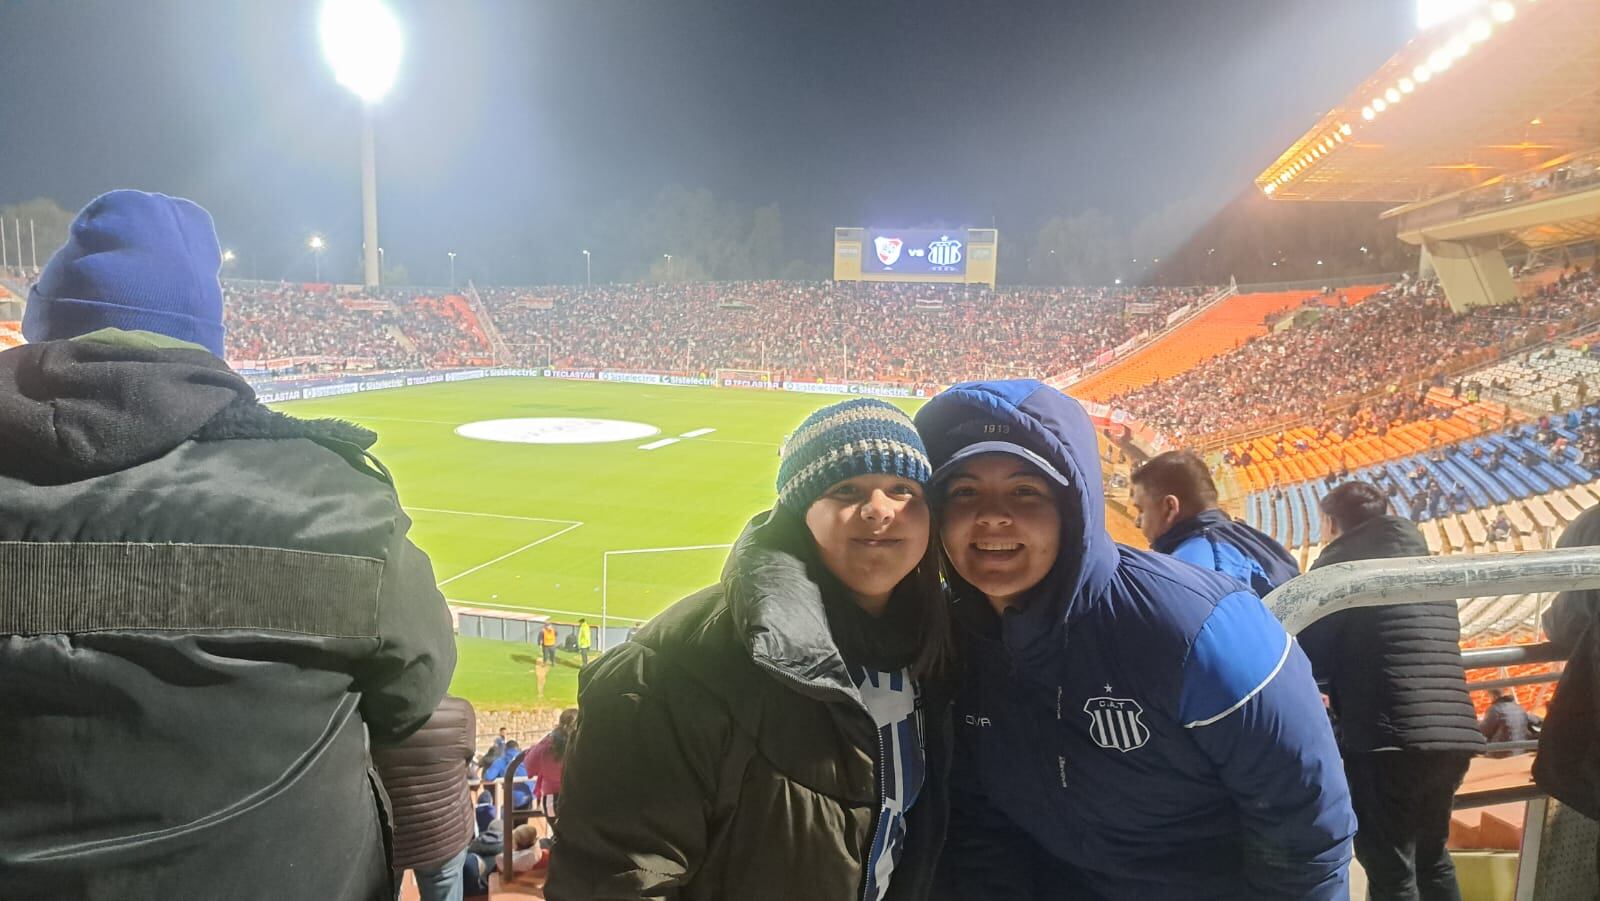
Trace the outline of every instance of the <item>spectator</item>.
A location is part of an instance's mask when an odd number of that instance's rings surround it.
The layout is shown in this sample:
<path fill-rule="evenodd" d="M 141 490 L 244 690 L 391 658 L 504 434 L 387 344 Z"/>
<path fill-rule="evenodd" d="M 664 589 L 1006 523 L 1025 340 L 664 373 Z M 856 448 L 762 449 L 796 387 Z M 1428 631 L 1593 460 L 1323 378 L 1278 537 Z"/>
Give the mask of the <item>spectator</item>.
<path fill-rule="evenodd" d="M 485 767 L 482 778 L 485 783 L 495 783 L 502 779 L 518 755 L 521 751 L 520 744 L 515 740 L 509 740 L 500 756 L 492 761 Z M 511 804 L 513 810 L 525 810 L 531 807 L 533 800 L 533 790 L 526 782 L 516 781 L 514 776 Z M 496 810 L 495 815 L 500 816 L 504 811 Z M 487 784 L 484 791 L 492 791 Z"/>
<path fill-rule="evenodd" d="M 917 423 L 937 464 L 941 539 L 948 552 L 959 658 L 966 663 L 952 716 L 957 736 L 951 776 L 952 825 L 942 858 L 940 885 L 949 898 L 1345 898 L 1350 836 L 1355 827 L 1329 723 L 1303 654 L 1258 599 L 1235 581 L 1161 556 L 1118 546 L 1107 533 L 1095 439 L 1088 417 L 1075 401 L 1035 380 L 964 384 L 938 395 L 918 412 Z"/>
<path fill-rule="evenodd" d="M 490 750 L 487 754 L 488 760 L 498 759 L 504 752 L 507 741 L 507 727 L 500 727 L 497 735 Z"/>
<path fill-rule="evenodd" d="M 1268 536 L 1246 524 L 1234 520 L 1218 507 L 1216 487 L 1202 460 L 1190 451 L 1170 451 L 1154 457 L 1132 474 L 1132 502 L 1138 513 L 1137 523 L 1153 550 L 1201 567 L 1228 575 L 1263 598 L 1274 588 L 1299 574 L 1299 566 L 1285 548 Z"/>
<path fill-rule="evenodd" d="M 1593 820 L 1600 819 L 1600 699 L 1600 628 L 1596 624 L 1600 593 L 1594 590 L 1560 592 L 1545 614 L 1543 624 L 1549 640 L 1569 656 L 1543 725 L 1533 768 L 1534 781 L 1555 798 Z M 1600 547 L 1600 507 L 1592 507 L 1578 516 L 1563 532 L 1557 544 L 1559 548 Z"/>
<path fill-rule="evenodd" d="M 1340 742 L 1359 828 L 1354 850 L 1366 873 L 1372 898 L 1459 898 L 1453 864 L 1446 847 L 1453 797 L 1465 777 L 1471 757 L 1483 747 L 1462 664 L 1457 606 L 1453 600 L 1363 607 L 1335 612 L 1305 628 L 1298 638 L 1328 694 L 1331 712 L 1338 721 Z M 1322 532 L 1331 539 L 1312 568 L 1353 561 L 1429 555 L 1423 536 L 1412 522 L 1388 514 L 1386 500 L 1370 483 L 1352 482 L 1340 486 L 1321 500 Z"/>
<path fill-rule="evenodd" d="M 881 400 L 853 399 L 813 413 L 783 446 L 776 507 L 752 522 L 730 555 L 723 583 L 676 603 L 640 634 L 581 672 L 581 730 L 567 757 L 546 895 L 552 901 L 635 898 L 764 898 L 778 891 L 823 899 L 925 899 L 946 817 L 943 778 L 948 757 L 945 704 L 933 679 L 945 652 L 948 616 L 923 488 L 931 467 L 906 414 Z"/>
<path fill-rule="evenodd" d="M 397 891 L 404 870 L 413 870 L 422 901 L 459 901 L 467 846 L 474 833 L 473 809 L 468 792 L 468 766 L 472 758 L 475 721 L 472 706 L 463 699 L 447 696 L 422 728 L 396 746 L 373 748 L 373 759 L 391 803 L 393 836 L 392 864 Z"/>
<path fill-rule="evenodd" d="M 1496 691 L 1491 704 L 1480 724 L 1480 729 L 1489 743 L 1503 743 L 1528 741 L 1532 734 L 1531 727 L 1534 720 L 1523 708 L 1513 693 L 1506 691 Z M 1519 756 L 1527 752 L 1522 750 L 1504 750 L 1489 752 L 1486 756 L 1500 758 Z"/>
<path fill-rule="evenodd" d="M 450 618 L 427 558 L 405 538 L 409 525 L 387 476 L 365 453 L 373 434 L 337 421 L 303 421 L 260 406 L 250 387 L 219 358 L 223 340 L 220 252 L 210 216 L 190 201 L 126 190 L 101 195 L 80 212 L 30 294 L 22 328 L 31 343 L 0 353 L 0 507 L 8 588 L 0 609 L 0 662 L 9 764 L 0 768 L 0 898 L 203 897 L 225 883 L 236 896 L 370 900 L 390 893 L 391 875 L 365 748 L 402 741 L 426 721 L 444 694 L 456 660 Z M 248 753 L 214 738 L 248 737 Z M 114 749 L 119 765 L 103 766 L 106 750 Z"/>
<path fill-rule="evenodd" d="M 559 815 L 559 800 L 564 763 L 567 752 L 578 731 L 580 716 L 578 709 L 570 707 L 561 713 L 557 726 L 532 748 L 524 759 L 523 773 L 536 781 L 534 787 L 539 809 L 553 826 Z"/>

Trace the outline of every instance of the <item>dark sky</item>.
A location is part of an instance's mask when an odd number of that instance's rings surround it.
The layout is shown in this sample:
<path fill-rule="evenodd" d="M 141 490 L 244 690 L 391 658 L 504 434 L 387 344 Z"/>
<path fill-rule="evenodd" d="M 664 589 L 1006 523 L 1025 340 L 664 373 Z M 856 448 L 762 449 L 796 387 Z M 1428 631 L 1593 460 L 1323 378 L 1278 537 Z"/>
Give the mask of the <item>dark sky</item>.
<path fill-rule="evenodd" d="M 750 205 L 777 202 L 796 255 L 826 257 L 832 225 L 997 224 L 1005 238 L 1028 238 L 1045 217 L 1098 209 L 1125 226 L 1180 237 L 1236 194 L 1291 141 L 1401 46 L 1414 30 L 1413 0 L 837 0 L 539 0 L 480 2 L 394 2 L 409 41 L 399 82 L 379 113 L 378 161 L 382 245 L 421 282 L 442 283 L 450 248 L 464 273 L 499 282 L 581 279 L 580 236 L 597 209 L 644 206 L 666 184 L 708 188 L 720 198 Z M 319 230 L 348 255 L 359 243 L 359 110 L 320 58 L 314 3 L 288 0 L 0 0 L 0 205 L 46 195 L 73 209 L 105 189 L 127 186 L 190 196 L 214 212 L 222 239 L 263 277 L 309 274 L 304 237 Z M 571 235 L 571 255 L 552 252 Z M 596 251 L 597 280 L 607 263 Z"/>

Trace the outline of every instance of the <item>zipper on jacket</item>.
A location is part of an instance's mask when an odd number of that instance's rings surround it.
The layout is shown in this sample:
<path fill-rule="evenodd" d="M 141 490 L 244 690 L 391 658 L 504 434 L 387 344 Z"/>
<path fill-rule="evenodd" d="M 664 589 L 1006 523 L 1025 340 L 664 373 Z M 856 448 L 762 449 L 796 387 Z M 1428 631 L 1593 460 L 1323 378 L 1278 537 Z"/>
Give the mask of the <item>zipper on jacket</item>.
<path fill-rule="evenodd" d="M 871 837 L 863 872 L 861 893 L 862 901 L 874 901 L 866 897 L 874 871 L 874 852 L 877 848 L 877 832 L 886 802 L 886 788 L 883 761 L 884 752 L 882 734 L 865 703 L 841 690 L 829 688 L 829 692 L 836 692 L 852 702 L 856 708 L 866 715 L 871 725 L 875 738 L 876 752 L 874 767 L 878 782 L 876 805 L 869 831 Z M 816 687 L 766 662 L 752 657 L 753 663 L 785 681 L 809 688 Z"/>

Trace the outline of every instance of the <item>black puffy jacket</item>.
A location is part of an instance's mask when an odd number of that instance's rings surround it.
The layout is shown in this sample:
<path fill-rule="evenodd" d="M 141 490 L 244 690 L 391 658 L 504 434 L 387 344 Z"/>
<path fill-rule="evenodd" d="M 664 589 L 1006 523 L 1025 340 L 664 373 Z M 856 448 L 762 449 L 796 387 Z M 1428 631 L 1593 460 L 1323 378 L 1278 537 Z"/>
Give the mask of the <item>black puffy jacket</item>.
<path fill-rule="evenodd" d="M 400 740 L 426 720 L 445 692 L 455 659 L 449 616 L 426 557 L 406 539 L 407 522 L 388 478 L 363 452 L 373 435 L 348 425 L 299 421 L 260 407 L 247 383 L 204 350 L 162 348 L 124 334 L 27 345 L 0 353 L 0 748 L 0 898 L 165 899 L 204 897 L 366 899 L 390 898 L 387 814 L 365 745 Z"/>
<path fill-rule="evenodd" d="M 1466 683 L 1461 655 L 1458 605 L 1453 601 L 1443 601 L 1354 608 L 1337 612 L 1313 623 L 1296 636 L 1312 662 L 1317 680 L 1325 685 L 1338 726 L 1341 749 L 1346 753 L 1394 749 L 1481 751 L 1483 743 Z M 1328 544 L 1311 568 L 1368 559 L 1427 556 L 1429 552 L 1423 536 L 1410 520 L 1382 515 L 1352 528 Z"/>

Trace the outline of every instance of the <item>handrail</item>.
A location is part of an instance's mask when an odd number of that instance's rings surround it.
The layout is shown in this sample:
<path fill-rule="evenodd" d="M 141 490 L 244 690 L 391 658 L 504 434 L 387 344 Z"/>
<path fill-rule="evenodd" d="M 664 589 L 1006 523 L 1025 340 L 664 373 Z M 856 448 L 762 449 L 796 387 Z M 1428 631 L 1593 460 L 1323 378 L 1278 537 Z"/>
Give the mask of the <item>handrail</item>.
<path fill-rule="evenodd" d="M 1535 784 L 1529 783 L 1523 785 L 1458 793 L 1453 800 L 1453 809 L 1458 810 L 1489 806 L 1506 803 L 1524 802 L 1547 796 L 1547 793 Z"/>
<path fill-rule="evenodd" d="M 1394 558 L 1334 564 L 1297 577 L 1269 593 L 1263 601 L 1292 635 L 1325 616 L 1348 609 L 1404 603 L 1455 600 L 1463 598 L 1600 588 L 1600 548 L 1587 547 L 1528 552 L 1463 556 Z"/>

